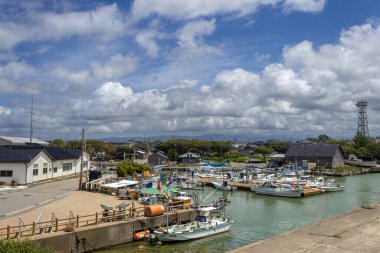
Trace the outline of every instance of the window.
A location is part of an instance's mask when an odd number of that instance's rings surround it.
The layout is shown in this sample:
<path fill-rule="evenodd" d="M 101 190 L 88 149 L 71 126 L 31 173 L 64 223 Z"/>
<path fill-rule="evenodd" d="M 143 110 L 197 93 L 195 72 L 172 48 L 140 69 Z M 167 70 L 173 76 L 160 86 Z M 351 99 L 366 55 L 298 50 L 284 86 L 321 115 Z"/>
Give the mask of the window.
<path fill-rule="evenodd" d="M 37 169 L 33 169 L 33 176 L 38 176 L 38 167 Z"/>
<path fill-rule="evenodd" d="M 63 171 L 68 171 L 72 170 L 72 163 L 64 163 L 63 166 Z"/>
<path fill-rule="evenodd" d="M 57 167 L 54 167 L 53 170 L 54 173 L 57 173 L 57 169 L 58 171 Z"/>
<path fill-rule="evenodd" d="M 43 174 L 47 174 L 48 168 L 48 163 L 43 163 Z"/>
<path fill-rule="evenodd" d="M 38 164 L 33 164 L 33 168 L 35 169 L 38 168 Z"/>
<path fill-rule="evenodd" d="M 88 166 L 88 161 L 84 161 L 83 163 L 83 167 L 87 168 Z"/>
<path fill-rule="evenodd" d="M 0 177 L 12 177 L 13 175 L 13 170 L 1 170 L 0 173 Z"/>

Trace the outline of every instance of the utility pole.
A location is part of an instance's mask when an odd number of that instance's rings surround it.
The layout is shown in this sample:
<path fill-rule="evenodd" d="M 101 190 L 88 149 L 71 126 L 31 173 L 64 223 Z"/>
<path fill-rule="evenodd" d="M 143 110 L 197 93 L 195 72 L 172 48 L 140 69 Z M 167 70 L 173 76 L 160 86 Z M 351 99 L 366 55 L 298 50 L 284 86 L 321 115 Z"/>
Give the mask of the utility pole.
<path fill-rule="evenodd" d="M 175 144 L 175 164 L 177 164 L 177 145 L 175 142 L 174 146 Z"/>
<path fill-rule="evenodd" d="M 79 190 L 81 190 L 82 185 L 83 169 L 83 164 L 84 148 L 84 130 L 83 128 L 81 132 L 82 138 L 82 147 L 81 158 L 80 171 L 79 186 Z"/>
<path fill-rule="evenodd" d="M 135 163 L 136 158 L 135 153 L 136 152 L 135 147 L 135 139 L 133 139 L 133 162 Z"/>
<path fill-rule="evenodd" d="M 32 143 L 33 129 L 33 110 L 34 108 L 33 109 L 34 105 L 33 107 L 34 102 L 33 104 L 34 100 L 33 102 L 34 98 L 33 100 L 33 93 L 31 96 L 31 107 L 30 122 L 30 143 Z"/>

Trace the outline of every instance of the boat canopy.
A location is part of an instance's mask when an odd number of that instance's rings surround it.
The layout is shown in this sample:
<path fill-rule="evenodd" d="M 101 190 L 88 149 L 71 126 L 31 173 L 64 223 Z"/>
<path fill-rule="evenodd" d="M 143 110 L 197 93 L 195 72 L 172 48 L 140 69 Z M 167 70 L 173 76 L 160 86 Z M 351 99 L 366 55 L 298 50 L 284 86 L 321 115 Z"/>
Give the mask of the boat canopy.
<path fill-rule="evenodd" d="M 138 182 L 140 181 L 126 180 L 122 180 L 120 181 L 112 183 L 104 184 L 101 186 L 103 187 L 116 189 L 114 188 L 120 188 L 125 187 L 134 186 L 140 183 Z"/>

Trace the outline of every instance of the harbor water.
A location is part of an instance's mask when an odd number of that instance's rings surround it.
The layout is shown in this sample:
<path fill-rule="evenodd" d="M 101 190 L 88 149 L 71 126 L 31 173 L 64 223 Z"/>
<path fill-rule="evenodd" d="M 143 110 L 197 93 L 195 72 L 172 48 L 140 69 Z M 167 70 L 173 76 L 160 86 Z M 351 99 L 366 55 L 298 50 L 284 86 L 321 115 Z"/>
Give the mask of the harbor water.
<path fill-rule="evenodd" d="M 380 174 L 369 174 L 365 175 L 336 178 L 336 182 L 345 186 L 344 192 L 335 192 L 300 198 L 293 199 L 269 196 L 257 195 L 252 192 L 239 190 L 233 193 L 216 190 L 212 197 L 216 200 L 217 198 L 225 196 L 232 202 L 226 209 L 226 214 L 235 221 L 228 233 L 188 242 L 175 243 L 152 246 L 147 242 L 139 242 L 122 245 L 97 251 L 105 253 L 136 252 L 185 252 L 189 253 L 196 252 L 225 252 L 288 231 L 337 215 L 380 201 Z M 199 196 L 206 197 L 215 189 L 206 187 L 204 191 L 199 192 Z"/>

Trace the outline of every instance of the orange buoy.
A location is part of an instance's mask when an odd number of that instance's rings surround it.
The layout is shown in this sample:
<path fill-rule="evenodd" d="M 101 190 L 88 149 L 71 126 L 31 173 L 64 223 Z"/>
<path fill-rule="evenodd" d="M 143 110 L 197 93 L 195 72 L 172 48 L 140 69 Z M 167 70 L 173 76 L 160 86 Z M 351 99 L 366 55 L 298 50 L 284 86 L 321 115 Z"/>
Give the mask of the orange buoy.
<path fill-rule="evenodd" d="M 145 230 L 145 231 L 136 232 L 134 236 L 135 241 L 138 241 L 147 237 L 150 233 L 150 231 L 149 230 Z"/>
<path fill-rule="evenodd" d="M 165 209 L 163 205 L 151 205 L 146 207 L 145 216 L 150 217 L 158 216 L 163 214 L 165 211 Z"/>

